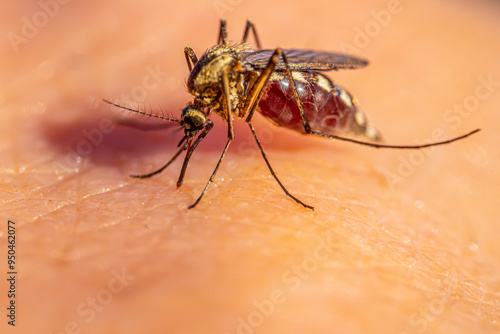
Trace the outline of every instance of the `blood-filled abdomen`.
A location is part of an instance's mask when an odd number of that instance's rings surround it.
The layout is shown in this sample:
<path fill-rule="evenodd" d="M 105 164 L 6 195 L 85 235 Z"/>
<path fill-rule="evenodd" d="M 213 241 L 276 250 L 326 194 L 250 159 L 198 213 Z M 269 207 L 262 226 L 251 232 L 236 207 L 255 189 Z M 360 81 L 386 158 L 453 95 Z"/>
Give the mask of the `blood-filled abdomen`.
<path fill-rule="evenodd" d="M 368 126 L 364 115 L 357 107 L 355 99 L 346 90 L 318 72 L 308 71 L 291 71 L 295 83 L 298 95 L 311 129 L 332 135 L 347 134 L 363 135 L 372 140 L 377 140 L 379 136 L 376 130 Z M 258 105 L 262 114 L 281 126 L 301 132 L 305 132 L 299 109 L 286 72 L 275 72 L 271 77 L 263 93 Z"/>

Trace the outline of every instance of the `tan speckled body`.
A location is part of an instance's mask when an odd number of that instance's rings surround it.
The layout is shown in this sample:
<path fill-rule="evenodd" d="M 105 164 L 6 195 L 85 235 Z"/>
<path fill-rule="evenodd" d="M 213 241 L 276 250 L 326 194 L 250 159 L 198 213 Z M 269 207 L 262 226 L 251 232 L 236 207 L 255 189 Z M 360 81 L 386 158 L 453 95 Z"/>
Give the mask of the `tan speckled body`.
<path fill-rule="evenodd" d="M 201 110 L 208 107 L 214 112 L 227 121 L 230 113 L 227 109 L 226 98 L 223 93 L 221 86 L 221 78 L 225 72 L 228 74 L 230 99 L 233 113 L 240 118 L 245 116 L 245 106 L 248 88 L 252 85 L 259 74 L 259 72 L 245 66 L 242 60 L 245 53 L 254 51 L 252 47 L 245 43 L 235 43 L 227 45 L 224 44 L 216 45 L 206 51 L 198 61 L 194 67 L 188 79 L 187 85 L 190 93 L 195 97 L 192 106 Z"/>

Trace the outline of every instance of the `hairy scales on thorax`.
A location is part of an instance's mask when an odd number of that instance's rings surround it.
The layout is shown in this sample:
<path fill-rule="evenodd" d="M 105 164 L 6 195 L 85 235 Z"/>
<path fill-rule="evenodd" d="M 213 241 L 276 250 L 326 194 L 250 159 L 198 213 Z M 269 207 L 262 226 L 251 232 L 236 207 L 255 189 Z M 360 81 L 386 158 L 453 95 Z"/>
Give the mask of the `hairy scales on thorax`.
<path fill-rule="evenodd" d="M 207 107 L 211 110 L 227 120 L 232 111 L 239 118 L 245 116 L 244 107 L 248 89 L 259 75 L 249 67 L 245 67 L 242 56 L 247 52 L 252 52 L 253 48 L 249 45 L 245 43 L 238 42 L 227 45 L 216 45 L 206 51 L 196 64 L 193 69 L 188 79 L 187 86 L 189 91 L 195 98 L 192 104 L 201 109 Z M 226 100 L 221 86 L 222 76 L 227 72 L 229 79 L 229 97 L 231 104 L 231 112 L 227 110 Z"/>

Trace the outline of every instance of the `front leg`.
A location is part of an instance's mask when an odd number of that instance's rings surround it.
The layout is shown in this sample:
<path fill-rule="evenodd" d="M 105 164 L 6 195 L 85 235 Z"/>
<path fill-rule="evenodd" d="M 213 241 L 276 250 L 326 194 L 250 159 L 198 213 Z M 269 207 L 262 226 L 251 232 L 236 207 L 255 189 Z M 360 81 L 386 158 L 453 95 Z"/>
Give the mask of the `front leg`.
<path fill-rule="evenodd" d="M 198 145 L 204 138 L 213 127 L 213 123 L 211 120 L 207 120 L 202 130 L 192 145 L 192 137 L 188 138 L 188 142 L 186 144 L 187 148 L 187 152 L 185 157 L 177 183 L 178 188 L 182 185 L 186 170 L 190 159 L 194 151 Z"/>
<path fill-rule="evenodd" d="M 228 149 L 231 142 L 234 138 L 234 134 L 232 120 L 232 109 L 229 92 L 229 78 L 228 73 L 224 73 L 222 77 L 222 84 L 223 92 L 225 96 L 226 105 L 227 109 L 228 135 L 228 139 L 226 144 L 221 155 L 217 164 L 210 178 L 198 199 L 187 209 L 191 209 L 195 207 L 201 200 L 205 194 L 208 189 L 210 185 L 213 181 L 222 162 Z"/>
<path fill-rule="evenodd" d="M 258 49 L 261 49 L 261 44 L 258 35 L 256 31 L 255 25 L 252 20 L 248 19 L 246 25 L 243 35 L 242 42 L 246 44 L 250 31 L 252 31 L 254 36 L 256 45 Z M 221 19 L 220 23 L 219 34 L 217 41 L 217 44 L 228 44 L 227 22 L 225 19 Z"/>
<path fill-rule="evenodd" d="M 245 28 L 242 40 L 243 43 L 246 43 L 250 30 L 252 31 L 254 36 L 256 45 L 258 49 L 261 49 L 261 44 L 258 35 L 256 31 L 255 25 L 252 20 L 248 19 L 246 24 L 246 28 Z"/>
<path fill-rule="evenodd" d="M 191 72 L 193 68 L 196 64 L 198 61 L 198 59 L 195 53 L 191 47 L 187 46 L 186 46 L 184 50 L 185 56 L 186 61 L 189 69 L 189 72 Z"/>
<path fill-rule="evenodd" d="M 217 42 L 217 44 L 226 44 L 228 43 L 227 34 L 227 22 L 225 19 L 221 19 L 220 22 L 219 34 Z"/>

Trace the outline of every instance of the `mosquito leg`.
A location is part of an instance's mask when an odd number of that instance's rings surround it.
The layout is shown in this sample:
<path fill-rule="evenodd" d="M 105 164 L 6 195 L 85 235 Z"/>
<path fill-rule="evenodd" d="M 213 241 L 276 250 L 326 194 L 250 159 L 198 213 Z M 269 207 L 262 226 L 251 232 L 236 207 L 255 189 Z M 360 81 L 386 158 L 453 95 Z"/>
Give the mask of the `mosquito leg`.
<path fill-rule="evenodd" d="M 183 164 L 177 183 L 177 187 L 180 187 L 182 185 L 186 170 L 190 159 L 194 151 L 198 145 L 204 138 L 213 127 L 213 122 L 209 120 L 208 119 L 203 129 L 200 133 L 195 141 L 192 146 L 190 140 L 187 144 L 188 150 L 184 160 Z"/>
<path fill-rule="evenodd" d="M 246 121 L 250 128 L 259 148 L 264 159 L 272 175 L 285 193 L 289 197 L 299 204 L 309 209 L 314 210 L 314 208 L 304 203 L 290 193 L 281 182 L 274 171 L 262 147 L 251 122 L 254 113 L 266 85 L 275 69 L 276 65 L 279 61 L 279 54 L 282 54 L 281 49 L 276 49 L 265 68 L 257 79 L 249 92 L 247 101 L 245 105 L 245 112 L 247 115 Z"/>
<path fill-rule="evenodd" d="M 221 19 L 220 23 L 219 36 L 217 42 L 217 44 L 227 44 L 228 40 L 227 35 L 227 22 L 225 19 Z"/>
<path fill-rule="evenodd" d="M 476 129 L 463 135 L 446 140 L 442 141 L 418 145 L 394 145 L 382 144 L 367 142 L 362 141 L 349 138 L 342 137 L 334 135 L 322 133 L 322 132 L 312 130 L 310 133 L 316 135 L 328 138 L 342 140 L 340 141 L 345 141 L 376 148 L 381 148 L 404 149 L 419 149 L 429 147 L 437 146 L 447 144 L 463 139 L 472 135 L 480 131 L 480 129 Z"/>
<path fill-rule="evenodd" d="M 187 208 L 191 209 L 195 207 L 201 200 L 205 194 L 213 180 L 214 179 L 217 172 L 225 155 L 232 140 L 232 138 L 228 138 L 228 140 L 225 147 L 213 172 L 209 180 L 206 185 L 201 194 L 198 198 L 192 205 Z"/>
<path fill-rule="evenodd" d="M 228 139 L 223 151 L 215 168 L 210 178 L 198 199 L 187 209 L 191 209 L 195 207 L 201 200 L 208 189 L 210 185 L 213 181 L 220 166 L 223 160 L 231 142 L 234 138 L 234 134 L 232 121 L 231 114 L 232 108 L 230 98 L 229 85 L 229 81 L 228 72 L 222 75 L 223 92 L 225 96 L 226 102 L 227 111 L 228 133 Z"/>
<path fill-rule="evenodd" d="M 460 140 L 469 136 L 481 130 L 477 129 L 463 135 L 447 140 L 425 144 L 419 145 L 391 145 L 367 142 L 358 140 L 324 133 L 318 131 L 312 130 L 310 125 L 307 119 L 297 92 L 295 82 L 292 76 L 291 70 L 288 64 L 287 56 L 279 49 L 275 50 L 280 52 L 282 57 L 285 64 L 286 72 L 289 79 L 292 90 L 299 109 L 305 132 L 308 134 L 312 134 L 328 138 L 336 139 L 349 142 L 356 143 L 362 145 L 378 148 L 407 149 L 417 149 L 441 145 L 448 144 Z"/>
<path fill-rule="evenodd" d="M 313 132 L 310 125 L 305 115 L 305 113 L 303 109 L 302 104 L 298 95 L 295 82 L 293 78 L 291 70 L 289 66 L 287 58 L 285 54 L 281 49 L 277 49 L 276 51 L 280 54 L 285 64 L 285 70 L 289 79 L 290 85 L 291 85 L 293 94 L 298 106 L 301 118 L 304 126 L 305 132 L 309 134 Z"/>
<path fill-rule="evenodd" d="M 153 172 L 147 174 L 135 175 L 136 174 L 130 175 L 130 177 L 137 178 L 148 178 L 157 174 L 161 172 L 166 168 L 179 156 L 182 151 L 186 149 L 186 148 L 185 144 L 166 164 L 159 169 Z"/>
<path fill-rule="evenodd" d="M 242 40 L 242 42 L 246 43 L 250 30 L 252 30 L 255 40 L 256 45 L 258 49 L 261 49 L 261 44 L 258 35 L 256 31 L 255 25 L 252 20 L 248 19 L 246 24 L 246 28 L 245 28 Z"/>
<path fill-rule="evenodd" d="M 186 46 L 184 50 L 185 56 L 189 70 L 190 73 L 191 71 L 194 66 L 198 61 L 197 57 L 195 53 L 191 47 L 187 46 Z"/>
<path fill-rule="evenodd" d="M 276 65 L 279 61 L 278 54 L 281 52 L 280 49 L 276 49 L 276 50 L 270 58 L 268 63 L 265 69 L 261 73 L 250 90 L 244 107 L 245 113 L 243 114 L 247 114 L 246 122 L 250 122 L 256 109 L 258 102 L 261 98 L 263 92 L 272 74 L 275 70 Z"/>
<path fill-rule="evenodd" d="M 225 95 L 227 113 L 228 131 L 228 137 L 230 140 L 234 139 L 234 134 L 232 120 L 232 108 L 230 96 L 229 79 L 229 73 L 224 73 L 222 76 L 222 82 L 224 97 Z"/>
<path fill-rule="evenodd" d="M 306 204 L 291 194 L 285 187 L 281 182 L 276 174 L 273 169 L 264 151 L 258 138 L 254 128 L 251 122 L 248 122 L 248 124 L 256 141 L 262 155 L 272 175 L 287 196 L 288 196 L 292 199 L 297 203 L 308 209 L 314 210 L 314 207 L 311 206 Z"/>

